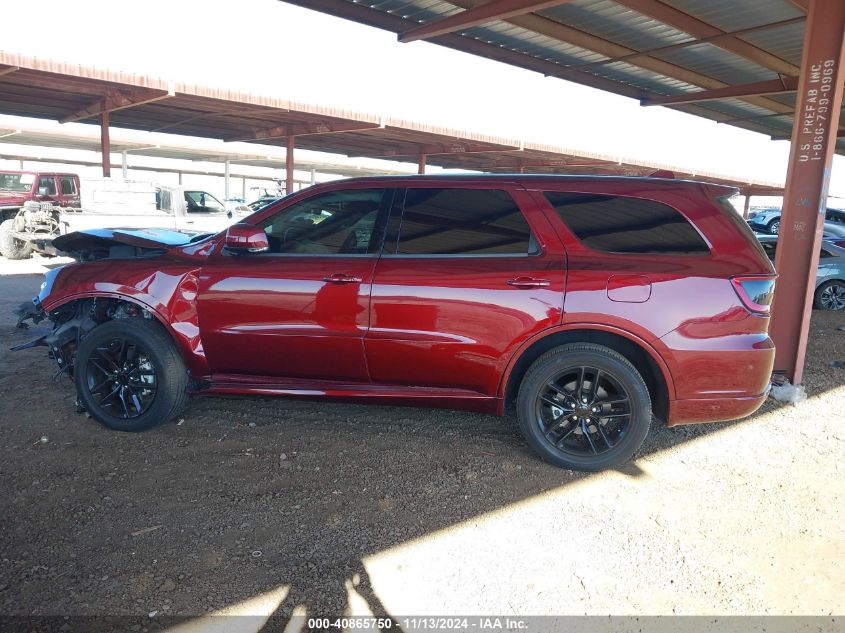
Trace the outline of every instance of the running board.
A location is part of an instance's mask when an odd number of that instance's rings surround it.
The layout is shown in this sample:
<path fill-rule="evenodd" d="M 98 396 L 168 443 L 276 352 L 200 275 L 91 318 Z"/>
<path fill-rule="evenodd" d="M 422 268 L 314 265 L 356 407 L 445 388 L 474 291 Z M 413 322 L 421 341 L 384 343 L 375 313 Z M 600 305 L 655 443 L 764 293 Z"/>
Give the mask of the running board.
<path fill-rule="evenodd" d="M 487 413 L 495 413 L 497 409 L 497 398 L 471 390 L 387 385 L 360 383 L 256 377 L 217 374 L 204 381 L 194 393 L 205 395 L 248 395 L 289 397 L 311 399 L 340 399 L 375 404 L 462 409 Z"/>

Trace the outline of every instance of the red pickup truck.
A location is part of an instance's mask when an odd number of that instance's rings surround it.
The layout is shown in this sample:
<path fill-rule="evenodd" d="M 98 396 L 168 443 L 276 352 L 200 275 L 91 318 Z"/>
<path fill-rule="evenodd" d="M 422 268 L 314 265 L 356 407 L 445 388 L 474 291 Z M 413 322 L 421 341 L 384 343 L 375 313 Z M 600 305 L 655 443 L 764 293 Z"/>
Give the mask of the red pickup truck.
<path fill-rule="evenodd" d="M 80 183 L 79 178 L 76 174 L 62 173 L 46 173 L 18 171 L 0 171 L 0 220 L 4 221 L 13 218 L 26 201 L 51 202 L 55 205 L 62 206 L 77 207 L 81 206 L 80 195 Z"/>

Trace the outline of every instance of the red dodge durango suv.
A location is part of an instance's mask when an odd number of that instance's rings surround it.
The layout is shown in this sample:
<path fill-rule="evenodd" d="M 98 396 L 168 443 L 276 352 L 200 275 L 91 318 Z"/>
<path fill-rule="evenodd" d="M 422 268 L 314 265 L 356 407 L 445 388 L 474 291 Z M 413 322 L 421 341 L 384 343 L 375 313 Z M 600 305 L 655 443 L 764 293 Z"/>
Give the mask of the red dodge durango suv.
<path fill-rule="evenodd" d="M 42 290 L 24 318 L 52 320 L 52 332 L 20 347 L 46 344 L 62 370 L 75 380 L 79 406 L 109 428 L 134 432 L 171 419 L 186 406 L 189 394 L 252 394 L 346 399 L 374 403 L 456 408 L 501 415 L 513 405 L 524 438 L 544 460 L 572 469 L 599 470 L 628 461 L 645 439 L 652 416 L 668 425 L 736 419 L 756 411 L 768 393 L 775 348 L 767 333 L 775 276 L 771 263 L 749 229 L 726 200 L 734 190 L 710 184 L 669 179 L 511 175 L 360 178 L 315 186 L 277 201 L 218 235 L 195 235 L 155 230 L 102 230 L 73 233 L 57 239 L 55 245 L 81 261 L 47 273 Z"/>

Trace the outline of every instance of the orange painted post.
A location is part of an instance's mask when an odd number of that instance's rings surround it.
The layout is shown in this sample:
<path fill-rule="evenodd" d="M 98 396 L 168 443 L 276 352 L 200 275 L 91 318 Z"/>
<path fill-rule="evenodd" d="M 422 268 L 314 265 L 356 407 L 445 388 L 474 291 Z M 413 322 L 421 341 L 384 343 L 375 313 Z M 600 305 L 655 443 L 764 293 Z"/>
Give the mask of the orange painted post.
<path fill-rule="evenodd" d="M 795 385 L 802 382 L 808 333 L 832 161 L 836 140 L 845 79 L 845 45 L 845 3 L 841 0 L 811 0 L 806 25 L 788 171 L 775 265 L 779 274 L 772 310 L 771 335 L 777 347 L 774 371 L 783 372 Z"/>
<path fill-rule="evenodd" d="M 110 169 L 111 165 L 110 158 L 110 147 L 109 124 L 109 113 L 105 110 L 101 115 L 100 125 L 101 129 L 101 145 L 102 165 L 103 177 L 110 177 Z"/>

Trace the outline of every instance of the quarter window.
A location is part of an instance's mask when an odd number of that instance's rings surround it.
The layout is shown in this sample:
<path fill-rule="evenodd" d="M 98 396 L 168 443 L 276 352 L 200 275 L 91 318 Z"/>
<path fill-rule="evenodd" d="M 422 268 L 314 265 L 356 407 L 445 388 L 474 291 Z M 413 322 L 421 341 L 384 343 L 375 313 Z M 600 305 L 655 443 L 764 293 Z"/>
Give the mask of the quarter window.
<path fill-rule="evenodd" d="M 408 255 L 526 255 L 537 250 L 527 223 L 515 201 L 507 192 L 499 190 L 467 189 L 411 188 L 406 190 L 405 201 L 396 253 Z"/>
<path fill-rule="evenodd" d="M 60 185 L 62 194 L 67 195 L 72 195 L 76 193 L 76 188 L 74 179 L 70 177 L 60 177 Z"/>
<path fill-rule="evenodd" d="M 709 248 L 693 226 L 676 210 L 662 203 L 637 198 L 579 193 L 546 192 L 545 195 L 560 217 L 578 238 L 587 246 L 598 251 L 635 254 L 696 254 L 709 252 Z"/>
<path fill-rule="evenodd" d="M 366 254 L 374 252 L 380 248 L 381 237 L 376 229 L 384 190 L 378 189 L 360 189 L 334 192 L 314 197 L 291 206 L 265 220 L 260 224 L 267 234 L 271 253 L 327 254 Z"/>

